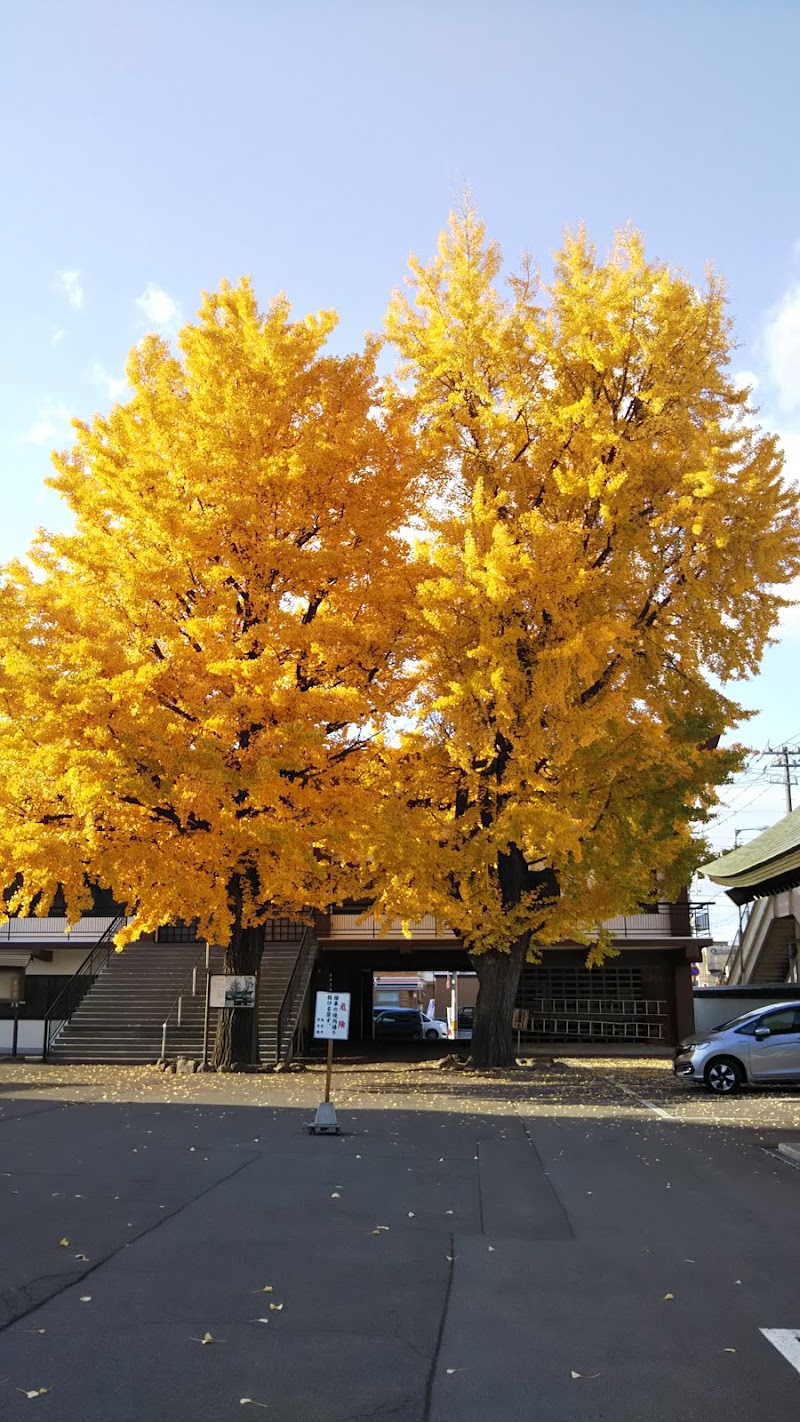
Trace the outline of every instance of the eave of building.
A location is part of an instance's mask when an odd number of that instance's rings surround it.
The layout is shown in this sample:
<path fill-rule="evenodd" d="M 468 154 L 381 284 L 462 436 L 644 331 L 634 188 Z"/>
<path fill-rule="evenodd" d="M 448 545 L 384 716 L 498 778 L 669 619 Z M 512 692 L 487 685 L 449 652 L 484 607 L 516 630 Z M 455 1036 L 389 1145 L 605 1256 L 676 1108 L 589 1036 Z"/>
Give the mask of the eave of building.
<path fill-rule="evenodd" d="M 725 889 L 729 897 L 737 904 L 743 904 L 761 897 L 767 897 L 800 885 L 800 808 L 746 844 L 702 866 L 700 872 L 712 881 Z"/>

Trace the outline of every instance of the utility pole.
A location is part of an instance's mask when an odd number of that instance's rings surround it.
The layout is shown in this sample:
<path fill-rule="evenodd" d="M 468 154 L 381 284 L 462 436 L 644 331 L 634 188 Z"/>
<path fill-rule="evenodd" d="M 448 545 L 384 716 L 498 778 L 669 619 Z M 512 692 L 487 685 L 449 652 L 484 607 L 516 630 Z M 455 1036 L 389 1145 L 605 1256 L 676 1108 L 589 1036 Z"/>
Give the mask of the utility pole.
<path fill-rule="evenodd" d="M 780 779 L 770 776 L 770 783 L 782 783 L 785 791 L 787 813 L 792 813 L 792 784 L 797 782 L 792 780 L 792 772 L 800 769 L 800 752 L 796 748 L 785 746 L 769 750 L 777 758 L 770 762 L 770 766 L 782 772 Z"/>

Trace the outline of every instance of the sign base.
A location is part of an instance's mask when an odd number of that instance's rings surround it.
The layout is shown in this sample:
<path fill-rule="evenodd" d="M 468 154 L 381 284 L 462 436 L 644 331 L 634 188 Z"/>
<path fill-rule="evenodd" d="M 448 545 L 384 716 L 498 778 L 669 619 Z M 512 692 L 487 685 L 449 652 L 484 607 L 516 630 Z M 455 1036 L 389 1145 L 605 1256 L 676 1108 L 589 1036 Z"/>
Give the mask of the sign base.
<path fill-rule="evenodd" d="M 340 1130 L 337 1120 L 335 1108 L 330 1101 L 324 1101 L 318 1106 L 313 1124 L 309 1128 L 312 1134 L 322 1134 L 326 1133 L 339 1134 Z"/>

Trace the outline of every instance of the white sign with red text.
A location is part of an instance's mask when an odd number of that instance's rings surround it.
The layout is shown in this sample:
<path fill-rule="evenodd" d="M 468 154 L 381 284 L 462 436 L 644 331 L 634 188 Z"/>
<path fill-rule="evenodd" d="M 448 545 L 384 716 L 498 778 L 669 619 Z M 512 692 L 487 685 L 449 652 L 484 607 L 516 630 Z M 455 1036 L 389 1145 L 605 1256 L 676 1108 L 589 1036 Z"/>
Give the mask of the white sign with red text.
<path fill-rule="evenodd" d="M 314 1034 L 315 1039 L 347 1039 L 349 1030 L 350 993 L 317 992 L 316 996 Z"/>

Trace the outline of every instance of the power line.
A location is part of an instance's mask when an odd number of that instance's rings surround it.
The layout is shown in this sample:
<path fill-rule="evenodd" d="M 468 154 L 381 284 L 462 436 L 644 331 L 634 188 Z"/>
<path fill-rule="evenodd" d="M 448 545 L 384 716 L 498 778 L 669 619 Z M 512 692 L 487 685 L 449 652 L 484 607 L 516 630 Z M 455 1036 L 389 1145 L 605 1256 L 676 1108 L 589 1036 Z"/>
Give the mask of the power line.
<path fill-rule="evenodd" d="M 797 780 L 792 778 L 792 772 L 800 769 L 800 751 L 795 747 L 790 747 L 785 744 L 772 752 L 775 757 L 769 764 L 771 768 L 781 769 L 781 778 L 770 777 L 770 783 L 783 785 L 785 792 L 787 813 L 792 813 L 792 784 L 797 785 Z"/>

